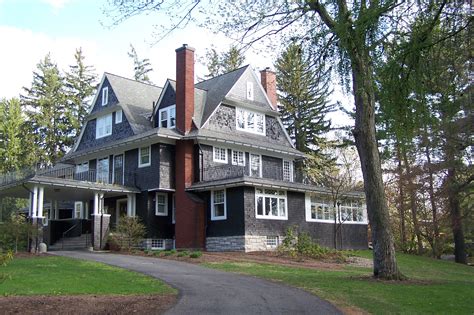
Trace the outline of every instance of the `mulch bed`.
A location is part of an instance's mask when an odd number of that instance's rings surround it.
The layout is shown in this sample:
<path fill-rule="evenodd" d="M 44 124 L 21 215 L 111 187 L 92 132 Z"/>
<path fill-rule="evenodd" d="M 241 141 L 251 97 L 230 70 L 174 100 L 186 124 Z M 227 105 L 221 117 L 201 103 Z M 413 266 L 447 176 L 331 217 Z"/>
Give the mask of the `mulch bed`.
<path fill-rule="evenodd" d="M 176 303 L 177 299 L 176 295 L 108 295 L 104 296 L 90 295 L 79 295 L 75 296 L 18 296 L 0 297 L 0 314 L 42 314 L 47 315 L 54 314 L 154 314 L 162 314 Z"/>

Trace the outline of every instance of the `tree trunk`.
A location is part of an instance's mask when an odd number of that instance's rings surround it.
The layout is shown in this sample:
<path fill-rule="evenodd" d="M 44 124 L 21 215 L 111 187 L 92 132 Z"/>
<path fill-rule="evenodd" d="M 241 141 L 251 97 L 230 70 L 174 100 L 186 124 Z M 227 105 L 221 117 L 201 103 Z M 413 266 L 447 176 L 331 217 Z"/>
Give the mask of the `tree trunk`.
<path fill-rule="evenodd" d="M 429 143 L 427 135 L 426 125 L 424 129 L 425 133 L 424 141 L 425 143 L 425 154 L 427 161 L 428 178 L 429 190 L 428 188 L 432 213 L 433 229 L 433 247 L 432 245 L 433 256 L 440 259 L 441 252 L 440 254 L 439 233 L 439 227 L 438 223 L 437 212 L 438 212 L 435 198 L 434 188 L 434 184 L 433 171 L 431 165 L 431 155 L 429 147 Z"/>
<path fill-rule="evenodd" d="M 467 263 L 467 260 L 465 248 L 465 243 L 462 224 L 462 217 L 458 195 L 456 187 L 456 171 L 455 167 L 450 167 L 448 170 L 447 180 L 448 186 L 448 202 L 450 209 L 450 214 L 455 247 L 454 251 L 455 257 L 455 262 L 465 264 Z"/>
<path fill-rule="evenodd" d="M 410 205 L 412 218 L 413 222 L 414 232 L 416 237 L 417 243 L 417 251 L 418 255 L 421 255 L 423 251 L 422 239 L 421 238 L 421 233 L 418 220 L 417 213 L 416 191 L 414 185 L 414 180 L 410 165 L 408 159 L 407 155 L 406 148 L 402 147 L 402 153 L 407 173 L 407 186 L 410 197 Z"/>
<path fill-rule="evenodd" d="M 379 152 L 376 136 L 375 121 L 375 97 L 371 66 L 368 52 L 362 47 L 356 45 L 355 40 L 348 39 L 348 51 L 351 61 L 351 66 L 354 98 L 356 108 L 355 127 L 353 131 L 362 169 L 369 221 L 371 226 L 373 244 L 374 266 L 374 277 L 388 279 L 401 279 L 402 277 L 398 269 L 395 254 L 394 241 L 390 227 L 388 207 L 386 203 Z"/>
<path fill-rule="evenodd" d="M 399 200 L 400 227 L 400 235 L 402 250 L 406 252 L 406 238 L 405 215 L 405 196 L 403 176 L 402 157 L 401 158 L 400 147 L 398 140 L 396 145 L 398 165 L 397 168 L 398 178 Z"/>

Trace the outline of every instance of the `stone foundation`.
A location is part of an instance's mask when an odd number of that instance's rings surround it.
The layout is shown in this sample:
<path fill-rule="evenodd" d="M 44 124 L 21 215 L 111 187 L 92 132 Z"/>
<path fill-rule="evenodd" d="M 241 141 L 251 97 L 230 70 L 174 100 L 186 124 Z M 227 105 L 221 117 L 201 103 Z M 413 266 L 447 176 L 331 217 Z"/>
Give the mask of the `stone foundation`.
<path fill-rule="evenodd" d="M 99 214 L 97 215 L 92 215 L 93 245 L 94 250 L 101 250 L 105 248 L 109 232 L 110 216 L 109 214 L 105 214 L 101 215 Z M 102 219 L 102 230 L 101 228 L 101 218 Z M 101 240 L 101 235 L 102 237 L 102 243 Z"/>
<path fill-rule="evenodd" d="M 281 242 L 283 238 L 280 236 L 277 237 L 277 245 L 267 245 L 267 236 L 245 235 L 246 236 L 241 235 L 241 236 L 212 237 L 206 237 L 206 250 L 214 252 L 225 251 L 242 251 L 246 252 L 259 251 L 264 251 L 275 250 Z"/>

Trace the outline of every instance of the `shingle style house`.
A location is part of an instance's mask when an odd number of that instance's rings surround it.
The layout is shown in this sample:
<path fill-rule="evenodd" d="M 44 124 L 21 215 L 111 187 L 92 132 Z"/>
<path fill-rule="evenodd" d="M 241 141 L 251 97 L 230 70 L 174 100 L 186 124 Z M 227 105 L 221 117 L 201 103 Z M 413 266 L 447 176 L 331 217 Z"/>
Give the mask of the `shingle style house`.
<path fill-rule="evenodd" d="M 176 81 L 168 79 L 163 88 L 127 79 L 108 73 L 104 74 L 87 120 L 72 150 L 64 157 L 63 162 L 75 166 L 46 172 L 39 172 L 0 183 L 0 195 L 21 195 L 19 185 L 28 186 L 30 201 L 30 217 L 47 224 L 44 240 L 52 245 L 66 229 L 75 229 L 70 225 L 60 224 L 56 200 L 76 200 L 72 216 L 84 226 L 89 222 L 95 248 L 104 247 L 104 238 L 109 228 L 115 226 L 123 215 L 140 217 L 147 227 L 146 247 L 155 248 L 204 248 L 210 251 L 233 250 L 248 251 L 272 249 L 281 241 L 288 227 L 296 225 L 323 245 L 333 247 L 336 233 L 341 247 L 356 249 L 367 247 L 367 221 L 361 193 L 348 193 L 341 202 L 336 219 L 331 209 L 327 189 L 302 183 L 294 171 L 294 162 L 304 158 L 304 154 L 295 149 L 280 119 L 276 106 L 275 74 L 267 69 L 261 71 L 261 78 L 248 66 L 196 84 L 194 80 L 194 50 L 185 45 L 176 50 Z M 43 210 L 44 199 L 50 200 L 50 210 Z M 336 222 L 341 222 L 345 229 L 338 229 Z"/>

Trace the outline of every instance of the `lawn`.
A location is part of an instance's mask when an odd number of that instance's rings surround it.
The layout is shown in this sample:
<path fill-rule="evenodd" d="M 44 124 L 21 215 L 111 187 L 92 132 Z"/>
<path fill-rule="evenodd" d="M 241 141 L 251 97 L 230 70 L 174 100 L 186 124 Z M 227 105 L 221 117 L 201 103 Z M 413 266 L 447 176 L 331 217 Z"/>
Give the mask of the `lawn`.
<path fill-rule="evenodd" d="M 399 254 L 397 256 L 400 268 L 410 280 L 405 282 L 388 281 L 376 281 L 371 278 L 371 268 L 366 268 L 346 266 L 341 270 L 320 270 L 276 265 L 272 264 L 228 262 L 222 263 L 206 263 L 208 267 L 234 272 L 242 273 L 278 281 L 302 288 L 330 301 L 341 307 L 348 307 L 355 306 L 371 313 L 378 314 L 382 313 L 411 314 L 474 314 L 474 268 L 445 261 L 434 260 L 430 258 Z M 372 253 L 368 251 L 360 251 L 352 254 L 363 257 L 371 258 Z"/>
<path fill-rule="evenodd" d="M 81 295 L 85 294 L 102 295 L 129 295 L 152 294 L 177 294 L 176 290 L 153 278 L 137 273 L 99 263 L 54 256 L 23 258 L 14 259 L 5 267 L 0 267 L 0 274 L 6 275 L 5 279 L 0 281 L 0 296 L 23 295 Z"/>

